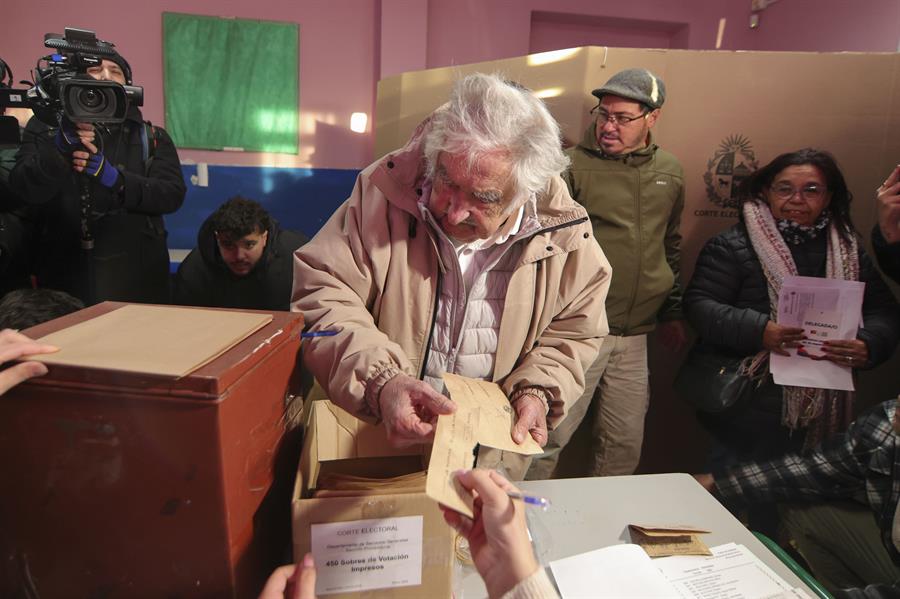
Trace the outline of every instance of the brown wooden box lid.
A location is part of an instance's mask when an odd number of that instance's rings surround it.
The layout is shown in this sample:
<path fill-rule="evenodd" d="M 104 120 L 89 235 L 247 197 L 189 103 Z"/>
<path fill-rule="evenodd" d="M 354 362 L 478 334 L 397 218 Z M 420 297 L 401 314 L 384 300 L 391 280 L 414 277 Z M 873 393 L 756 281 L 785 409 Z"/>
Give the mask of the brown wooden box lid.
<path fill-rule="evenodd" d="M 113 387 L 122 391 L 126 390 L 150 395 L 189 397 L 201 399 L 216 399 L 226 391 L 231 385 L 263 360 L 282 344 L 299 336 L 302 329 L 303 319 L 300 313 L 272 311 L 236 310 L 243 312 L 272 314 L 272 321 L 247 337 L 210 362 L 182 377 L 126 372 L 116 370 L 54 364 L 50 364 L 48 375 L 32 380 L 26 384 L 87 387 L 100 389 Z M 22 331 L 29 337 L 38 338 L 110 312 L 127 304 L 116 302 L 105 302 Z"/>

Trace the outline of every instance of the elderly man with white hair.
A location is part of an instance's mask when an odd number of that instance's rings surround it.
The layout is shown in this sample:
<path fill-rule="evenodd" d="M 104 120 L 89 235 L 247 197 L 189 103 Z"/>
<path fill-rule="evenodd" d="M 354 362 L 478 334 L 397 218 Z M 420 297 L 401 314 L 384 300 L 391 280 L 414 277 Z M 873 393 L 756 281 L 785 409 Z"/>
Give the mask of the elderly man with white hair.
<path fill-rule="evenodd" d="M 511 437 L 521 444 L 529 433 L 540 445 L 546 444 L 548 427 L 559 421 L 584 388 L 584 371 L 593 361 L 608 330 L 604 305 L 612 271 L 593 235 L 586 210 L 572 200 L 560 175 L 569 163 L 560 147 L 560 129 L 542 102 L 522 86 L 493 75 L 473 74 L 456 82 L 449 101 L 420 124 L 406 145 L 362 171 L 350 196 L 310 243 L 296 251 L 292 310 L 303 312 L 310 331 L 320 333 L 305 344 L 303 359 L 333 402 L 361 419 L 384 422 L 391 443 L 398 446 L 430 442 L 437 415 L 452 413 L 456 406 L 445 394 L 441 375 L 447 372 L 500 383 L 518 417 Z M 526 461 L 483 450 L 477 463 L 490 467 L 502 463 L 514 479 L 523 476 Z"/>

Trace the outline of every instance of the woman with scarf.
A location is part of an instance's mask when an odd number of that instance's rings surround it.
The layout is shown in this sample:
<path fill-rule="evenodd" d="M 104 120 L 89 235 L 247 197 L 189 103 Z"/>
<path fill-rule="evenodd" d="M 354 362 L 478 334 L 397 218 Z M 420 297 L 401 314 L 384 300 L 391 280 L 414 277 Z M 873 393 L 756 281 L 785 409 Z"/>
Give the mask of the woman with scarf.
<path fill-rule="evenodd" d="M 769 353 L 788 355 L 788 349 L 799 347 L 804 330 L 779 324 L 776 319 L 777 299 L 784 276 L 796 275 L 866 282 L 863 306 L 863 324 L 854 339 L 828 341 L 820 348 L 826 359 L 853 369 L 869 369 L 890 358 L 900 336 L 900 313 L 897 302 L 864 250 L 850 219 L 851 194 L 832 155 L 809 148 L 783 154 L 749 176 L 742 188 L 739 223 L 708 241 L 701 253 L 684 299 L 684 313 L 699 335 L 698 345 L 727 357 L 745 357 L 760 385 L 754 387 L 749 398 L 720 413 L 698 412 L 698 418 L 716 440 L 710 465 L 715 472 L 737 461 L 765 459 L 809 447 L 845 429 L 854 416 L 853 392 L 776 385 L 767 370 Z"/>

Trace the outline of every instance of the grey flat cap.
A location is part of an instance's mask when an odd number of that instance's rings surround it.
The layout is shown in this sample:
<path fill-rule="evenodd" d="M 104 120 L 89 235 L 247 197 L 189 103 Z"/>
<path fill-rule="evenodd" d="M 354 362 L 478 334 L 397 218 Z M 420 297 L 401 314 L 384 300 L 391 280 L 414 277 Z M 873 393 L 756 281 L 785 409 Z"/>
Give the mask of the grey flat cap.
<path fill-rule="evenodd" d="M 600 99 L 605 95 L 613 95 L 643 103 L 652 109 L 660 108 L 665 103 L 665 86 L 663 80 L 646 69 L 630 68 L 619 72 L 612 76 L 603 86 L 592 91 L 593 95 Z"/>

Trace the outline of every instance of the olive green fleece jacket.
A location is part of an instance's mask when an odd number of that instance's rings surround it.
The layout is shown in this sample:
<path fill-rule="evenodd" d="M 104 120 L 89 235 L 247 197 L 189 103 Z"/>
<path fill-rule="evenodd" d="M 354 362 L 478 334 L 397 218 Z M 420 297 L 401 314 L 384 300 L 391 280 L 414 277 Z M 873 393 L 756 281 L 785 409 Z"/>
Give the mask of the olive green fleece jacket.
<path fill-rule="evenodd" d="M 682 289 L 680 281 L 680 220 L 684 202 L 683 170 L 677 158 L 652 143 L 630 154 L 614 157 L 604 155 L 596 140 L 592 123 L 580 144 L 566 151 L 573 163 L 564 177 L 573 198 L 588 210 L 595 235 L 612 267 L 613 273 L 606 305 L 610 334 L 628 336 L 648 333 L 654 329 L 657 321 L 682 319 Z"/>

